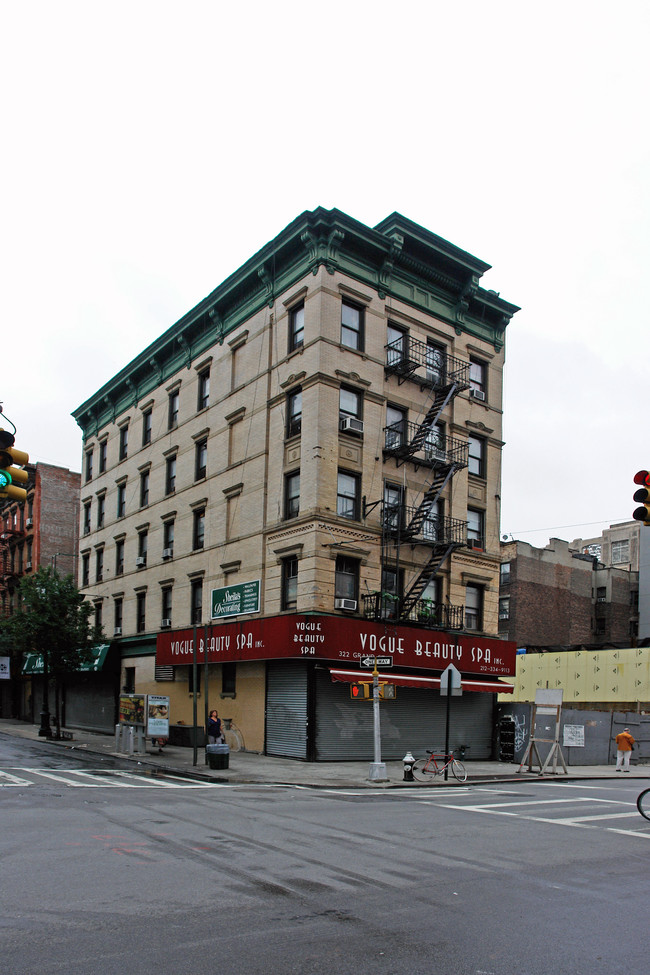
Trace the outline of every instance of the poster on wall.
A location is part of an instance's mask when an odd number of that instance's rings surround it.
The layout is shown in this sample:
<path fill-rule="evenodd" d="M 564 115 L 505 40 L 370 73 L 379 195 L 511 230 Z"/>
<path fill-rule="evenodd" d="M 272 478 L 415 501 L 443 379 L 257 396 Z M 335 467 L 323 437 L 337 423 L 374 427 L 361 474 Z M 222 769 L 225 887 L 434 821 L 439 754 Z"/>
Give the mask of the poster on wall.
<path fill-rule="evenodd" d="M 570 747 L 584 747 L 585 743 L 585 730 L 583 725 L 565 725 L 563 729 L 563 745 Z"/>
<path fill-rule="evenodd" d="M 169 737 L 169 708 L 170 700 L 168 696 L 154 695 L 150 693 L 147 697 L 147 735 L 155 737 Z"/>
<path fill-rule="evenodd" d="M 10 679 L 10 657 L 0 657 L 0 680 L 5 679 L 7 680 Z"/>
<path fill-rule="evenodd" d="M 145 721 L 145 695 L 133 694 L 121 694 L 119 700 L 119 722 L 128 725 L 144 725 Z"/>

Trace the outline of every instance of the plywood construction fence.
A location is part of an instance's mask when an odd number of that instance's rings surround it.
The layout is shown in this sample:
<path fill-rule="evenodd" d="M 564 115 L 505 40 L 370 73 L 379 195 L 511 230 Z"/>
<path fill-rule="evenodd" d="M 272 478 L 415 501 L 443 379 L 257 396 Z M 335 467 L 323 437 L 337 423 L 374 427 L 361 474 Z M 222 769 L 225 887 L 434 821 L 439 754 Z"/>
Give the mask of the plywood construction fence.
<path fill-rule="evenodd" d="M 514 693 L 510 701 L 534 702 L 537 690 L 544 689 L 563 688 L 565 704 L 595 707 L 602 704 L 607 711 L 625 704 L 627 709 L 650 710 L 650 648 L 623 648 L 625 649 L 558 651 L 521 655 L 517 657 Z M 499 702 L 506 702 L 506 695 L 499 695 Z"/>

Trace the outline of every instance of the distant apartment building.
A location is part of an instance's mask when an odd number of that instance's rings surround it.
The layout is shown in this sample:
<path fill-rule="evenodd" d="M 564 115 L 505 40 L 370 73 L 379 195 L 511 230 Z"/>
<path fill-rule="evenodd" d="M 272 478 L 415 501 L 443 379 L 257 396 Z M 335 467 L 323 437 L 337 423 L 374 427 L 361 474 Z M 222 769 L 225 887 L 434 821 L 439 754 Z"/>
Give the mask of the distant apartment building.
<path fill-rule="evenodd" d="M 559 539 L 551 539 L 546 548 L 536 548 L 520 540 L 501 544 L 502 557 L 499 593 L 499 631 L 502 636 L 516 642 L 517 647 L 531 650 L 558 647 L 621 645 L 633 646 L 637 640 L 639 575 L 636 571 L 606 565 L 595 553 L 615 549 L 620 539 L 592 540 L 578 546 Z M 624 555 L 630 557 L 629 539 Z"/>
<path fill-rule="evenodd" d="M 389 655 L 398 695 L 383 711 L 391 757 L 430 743 L 445 726 L 440 695 L 430 693 L 452 661 L 468 682 L 455 704 L 455 729 L 476 758 L 489 754 L 496 682 L 514 671 L 514 648 L 499 641 L 498 606 L 502 393 L 505 329 L 517 307 L 478 284 L 488 265 L 397 213 L 371 229 L 337 210 L 318 209 L 301 215 L 74 412 L 84 436 L 78 582 L 110 637 L 120 644 L 124 690 L 170 695 L 172 720 L 191 723 L 194 691 L 237 726 L 247 749 L 307 759 L 366 758 L 372 751 L 372 707 L 351 699 L 347 686 L 369 654 Z"/>
<path fill-rule="evenodd" d="M 28 465 L 27 500 L 21 503 L 10 499 L 0 499 L 0 613 L 4 616 L 13 614 L 17 607 L 17 588 L 22 578 L 36 571 L 40 566 L 51 567 L 63 574 L 77 575 L 78 525 L 80 474 L 58 466 L 40 462 Z M 31 716 L 32 710 L 28 700 L 30 693 L 30 684 L 20 685 L 21 700 L 15 700 L 19 687 L 15 679 L 18 675 L 14 673 L 10 684 L 4 689 L 4 681 L 0 686 L 2 714 L 17 713 L 24 717 Z"/>
<path fill-rule="evenodd" d="M 618 524 L 611 525 L 597 537 L 585 539 L 574 539 L 569 545 L 570 551 L 597 557 L 598 561 L 613 568 L 626 569 L 635 572 L 639 571 L 640 536 L 643 529 L 642 523 L 635 521 L 631 521 Z"/>

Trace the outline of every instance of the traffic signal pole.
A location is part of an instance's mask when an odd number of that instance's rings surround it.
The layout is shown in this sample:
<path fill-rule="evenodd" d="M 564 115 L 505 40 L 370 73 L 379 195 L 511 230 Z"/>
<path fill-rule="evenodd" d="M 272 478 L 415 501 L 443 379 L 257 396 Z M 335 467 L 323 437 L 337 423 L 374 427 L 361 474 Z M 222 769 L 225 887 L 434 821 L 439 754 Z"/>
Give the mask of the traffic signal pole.
<path fill-rule="evenodd" d="M 372 690 L 373 688 L 373 725 L 374 747 L 374 760 L 370 765 L 369 776 L 369 780 L 374 781 L 388 781 L 386 766 L 381 760 L 380 705 L 379 675 L 377 667 L 377 660 L 375 656 Z"/>

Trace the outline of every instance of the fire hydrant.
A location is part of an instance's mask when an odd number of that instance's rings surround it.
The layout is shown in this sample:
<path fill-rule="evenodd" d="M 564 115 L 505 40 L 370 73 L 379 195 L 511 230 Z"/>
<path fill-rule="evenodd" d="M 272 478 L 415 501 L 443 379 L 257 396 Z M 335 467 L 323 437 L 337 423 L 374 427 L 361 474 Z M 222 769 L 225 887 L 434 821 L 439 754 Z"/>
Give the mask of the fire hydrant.
<path fill-rule="evenodd" d="M 413 770 L 413 765 L 415 761 L 413 756 L 409 750 L 403 759 L 404 767 L 404 771 L 403 780 L 409 782 L 414 781 Z"/>

